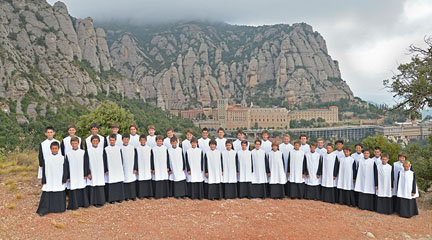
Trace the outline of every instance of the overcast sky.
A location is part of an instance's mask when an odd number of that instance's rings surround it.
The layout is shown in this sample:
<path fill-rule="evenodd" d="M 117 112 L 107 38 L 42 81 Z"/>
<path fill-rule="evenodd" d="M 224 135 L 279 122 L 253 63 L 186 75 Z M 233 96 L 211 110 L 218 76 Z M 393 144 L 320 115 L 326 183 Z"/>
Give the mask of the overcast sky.
<path fill-rule="evenodd" d="M 343 79 L 347 81 L 355 95 L 369 101 L 393 105 L 394 101 L 391 94 L 383 88 L 382 81 L 391 77 L 399 64 L 407 62 L 411 58 L 407 54 L 407 49 L 411 43 L 425 48 L 424 37 L 432 35 L 432 0 L 367 0 L 357 1 L 335 0 L 311 0 L 307 1 L 267 0 L 258 1 L 254 0 L 160 0 L 156 1 L 140 0 L 64 0 L 72 16 L 82 18 L 89 16 L 97 21 L 110 20 L 114 18 L 130 19 L 145 23 L 152 22 L 197 19 L 202 19 L 222 21 L 233 24 L 252 25 L 305 22 L 313 26 L 314 30 L 320 32 L 326 41 L 329 52 L 333 59 L 338 60 Z M 52 5 L 56 0 L 48 0 Z"/>

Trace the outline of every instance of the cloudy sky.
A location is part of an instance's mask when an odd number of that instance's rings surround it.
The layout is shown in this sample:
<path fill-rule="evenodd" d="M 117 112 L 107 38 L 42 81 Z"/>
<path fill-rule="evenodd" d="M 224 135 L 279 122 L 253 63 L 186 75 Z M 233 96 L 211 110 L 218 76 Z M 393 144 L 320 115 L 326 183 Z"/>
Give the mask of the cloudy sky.
<path fill-rule="evenodd" d="M 66 4 L 71 15 L 80 18 L 90 16 L 97 21 L 110 20 L 114 18 L 129 19 L 145 23 L 150 22 L 203 19 L 221 21 L 233 24 L 252 25 L 305 22 L 313 26 L 314 30 L 320 32 L 327 41 L 329 53 L 333 59 L 338 60 L 343 79 L 347 81 L 355 95 L 369 101 L 394 105 L 394 100 L 391 94 L 384 89 L 381 80 L 391 78 L 399 64 L 409 61 L 410 57 L 407 53 L 407 49 L 411 43 L 425 48 L 424 37 L 432 35 L 432 0 L 367 0 L 357 1 L 335 0 L 317 0 L 299 1 L 277 0 L 181 0 L 161 1 L 137 0 L 63 0 Z M 52 5 L 56 0 L 48 0 Z"/>

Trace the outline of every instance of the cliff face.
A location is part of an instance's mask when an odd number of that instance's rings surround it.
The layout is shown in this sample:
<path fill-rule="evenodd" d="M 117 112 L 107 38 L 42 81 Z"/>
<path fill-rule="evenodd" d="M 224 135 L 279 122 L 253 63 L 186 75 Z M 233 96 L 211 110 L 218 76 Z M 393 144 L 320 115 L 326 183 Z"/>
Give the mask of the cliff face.
<path fill-rule="evenodd" d="M 114 68 L 137 83 L 140 89 L 140 96 L 164 109 L 179 109 L 195 106 L 211 105 L 219 98 L 228 98 L 239 102 L 244 99 L 271 98 L 281 98 L 294 103 L 338 100 L 342 98 L 354 98 L 352 93 L 346 82 L 342 80 L 337 61 L 332 60 L 328 53 L 325 41 L 321 35 L 306 24 L 262 26 L 258 27 L 236 26 L 219 23 L 190 22 L 186 23 L 141 26 L 108 24 L 101 24 L 106 29 Z"/>
<path fill-rule="evenodd" d="M 351 90 L 341 78 L 337 63 L 328 54 L 324 39 L 308 25 L 302 24 L 252 27 L 200 22 L 136 26 L 125 24 L 102 24 L 97 28 L 91 18 L 77 19 L 70 16 L 64 3 L 58 2 L 52 6 L 43 0 L 8 0 L 0 2 L 0 104 L 3 111 L 16 111 L 18 122 L 25 123 L 31 118 L 46 114 L 48 104 L 55 112 L 55 106 L 69 101 L 90 107 L 97 103 L 96 96 L 100 94 L 118 93 L 126 97 L 150 102 L 164 109 L 179 109 L 211 105 L 219 98 L 228 98 L 234 101 L 262 98 L 282 98 L 290 102 L 329 101 L 353 97 Z M 16 103 L 11 110 L 7 102 Z"/>

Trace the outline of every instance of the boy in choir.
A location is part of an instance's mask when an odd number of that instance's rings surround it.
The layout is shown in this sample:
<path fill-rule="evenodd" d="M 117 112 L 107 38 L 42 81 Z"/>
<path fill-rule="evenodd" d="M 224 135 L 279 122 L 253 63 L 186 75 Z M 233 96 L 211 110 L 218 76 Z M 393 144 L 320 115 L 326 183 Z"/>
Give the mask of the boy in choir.
<path fill-rule="evenodd" d="M 357 151 L 350 156 L 353 157 L 356 163 L 356 166 L 358 169 L 359 163 L 363 158 L 363 145 L 361 143 L 357 143 L 356 145 L 355 143 L 355 151 Z"/>
<path fill-rule="evenodd" d="M 344 156 L 339 159 L 339 170 L 337 174 L 338 181 L 337 182 L 338 200 L 339 204 L 351 206 L 356 206 L 356 200 L 354 190 L 354 181 L 357 169 L 356 163 L 354 159 L 350 156 L 351 154 L 351 149 L 349 146 L 345 146 L 343 150 Z"/>
<path fill-rule="evenodd" d="M 209 133 L 207 128 L 203 128 L 202 131 L 202 136 L 199 140 L 198 138 L 198 146 L 203 152 L 203 156 L 210 148 L 209 141 L 210 143 L 210 138 L 208 137 Z"/>
<path fill-rule="evenodd" d="M 232 199 L 237 198 L 238 189 L 237 188 L 237 176 L 236 171 L 237 153 L 232 148 L 233 144 L 231 140 L 227 140 L 225 144 L 226 146 L 226 150 L 222 152 L 223 166 L 222 184 L 223 188 L 224 196 L 225 199 Z"/>
<path fill-rule="evenodd" d="M 64 212 L 66 209 L 66 205 L 65 184 L 66 180 L 65 165 L 64 157 L 59 153 L 60 144 L 57 142 L 51 142 L 50 146 L 51 154 L 46 154 L 42 160 L 42 193 L 37 212 L 41 216 L 49 213 L 53 213 Z"/>
<path fill-rule="evenodd" d="M 61 143 L 58 140 L 54 139 L 55 132 L 53 127 L 52 126 L 48 126 L 45 130 L 45 136 L 48 138 L 41 143 L 40 142 L 39 148 L 39 152 L 38 157 L 39 163 L 38 178 L 42 180 L 42 166 L 45 157 L 51 155 L 52 152 L 50 147 L 53 142 Z M 59 154 L 62 155 L 62 151 L 59 151 Z"/>
<path fill-rule="evenodd" d="M 244 139 L 244 135 L 245 137 L 244 131 L 240 129 L 241 130 L 238 130 L 236 135 L 237 137 L 238 138 L 234 141 L 233 145 L 233 149 L 238 152 L 238 151 L 242 150 L 242 142 Z M 247 150 L 249 150 L 249 142 L 247 142 Z"/>
<path fill-rule="evenodd" d="M 287 172 L 288 160 L 289 152 L 294 149 L 294 147 L 290 142 L 290 135 L 286 134 L 283 135 L 283 140 L 282 144 L 279 145 L 279 150 L 282 152 L 283 156 L 285 170 L 284 168 L 285 176 Z M 285 185 L 285 189 L 284 191 L 287 196 L 289 193 L 289 185 L 288 180 Z M 289 179 L 287 178 L 286 178 L 287 180 Z"/>
<path fill-rule="evenodd" d="M 339 160 L 340 160 L 345 157 L 344 150 L 344 144 L 343 140 L 338 140 L 335 142 L 335 146 L 336 148 L 335 152 L 337 155 Z"/>
<path fill-rule="evenodd" d="M 137 187 L 137 197 L 140 199 L 153 197 L 152 179 L 151 168 L 151 147 L 147 143 L 147 139 L 145 135 L 140 135 L 140 145 L 136 148 L 138 159 L 138 164 Z"/>
<path fill-rule="evenodd" d="M 81 207 L 89 208 L 89 200 L 86 187 L 87 183 L 86 181 L 88 176 L 90 175 L 89 167 L 89 163 L 88 159 L 84 157 L 85 151 L 79 148 L 79 140 L 76 136 L 70 139 L 70 144 L 72 147 L 72 149 L 68 151 L 65 157 L 66 179 L 69 184 L 68 199 L 68 205 L 67 209 L 71 210 L 75 210 Z"/>
<path fill-rule="evenodd" d="M 97 207 L 101 207 L 105 204 L 106 200 L 105 195 L 105 182 L 104 159 L 104 149 L 99 147 L 98 147 L 100 140 L 99 136 L 96 135 L 91 137 L 91 146 L 85 150 L 84 159 L 89 162 L 89 174 L 87 178 L 87 187 L 89 199 L 89 204 Z"/>
<path fill-rule="evenodd" d="M 148 133 L 147 138 L 147 142 L 146 144 L 150 147 L 152 148 L 156 146 L 156 136 L 155 134 L 156 130 L 154 125 L 149 125 L 147 129 Z"/>
<path fill-rule="evenodd" d="M 253 169 L 252 176 L 251 194 L 250 198 L 258 198 L 265 199 L 267 194 L 267 180 L 266 162 L 268 162 L 268 156 L 265 151 L 261 149 L 262 141 L 258 139 L 255 142 L 255 148 L 251 152 Z"/>
<path fill-rule="evenodd" d="M 151 169 L 153 176 L 152 175 L 154 194 L 154 198 L 156 199 L 169 197 L 169 176 L 168 174 L 170 170 L 169 167 L 168 151 L 167 147 L 163 144 L 164 140 L 163 136 L 159 135 L 156 138 L 156 146 L 152 148 L 151 153 Z"/>
<path fill-rule="evenodd" d="M 188 184 L 188 196 L 192 199 L 197 199 L 201 200 L 204 196 L 203 177 L 203 168 L 202 164 L 203 160 L 202 150 L 198 146 L 198 140 L 195 138 L 191 138 L 191 148 L 188 149 L 185 156 L 187 172 L 188 176 L 187 180 Z"/>
<path fill-rule="evenodd" d="M 105 147 L 103 154 L 105 174 L 106 176 L 106 200 L 112 204 L 115 202 L 121 202 L 125 199 L 124 188 L 124 177 L 122 156 L 122 152 L 121 148 L 116 143 L 117 136 L 112 133 L 109 137 L 109 146 Z M 102 136 L 101 139 L 105 139 Z"/>
<path fill-rule="evenodd" d="M 140 136 L 141 135 L 137 134 L 138 128 L 136 124 L 131 124 L 129 127 L 130 136 L 130 140 L 129 144 L 136 148 L 140 145 Z"/>
<path fill-rule="evenodd" d="M 117 123 L 113 123 L 111 126 L 112 133 L 109 135 L 113 134 L 116 135 L 116 142 L 115 144 L 120 147 L 123 145 L 122 136 L 122 135 L 118 133 L 120 128 L 119 124 Z M 109 136 L 107 136 L 106 139 L 107 142 L 109 142 Z"/>
<path fill-rule="evenodd" d="M 302 134 L 299 136 L 300 144 L 301 142 L 300 150 L 304 152 L 305 153 L 309 152 L 310 151 L 310 147 L 308 143 L 307 145 L 308 138 L 306 134 Z"/>
<path fill-rule="evenodd" d="M 136 181 L 138 170 L 138 156 L 136 148 L 130 143 L 130 134 L 124 133 L 122 136 L 123 143 L 121 147 L 121 152 L 123 164 L 124 182 L 124 192 L 125 200 L 131 200 L 136 201 Z"/>
<path fill-rule="evenodd" d="M 270 197 L 274 199 L 283 199 L 285 196 L 285 190 L 286 178 L 283 156 L 282 152 L 278 150 L 278 145 L 275 141 L 272 145 L 272 149 L 268 156 L 268 158 L 266 161 L 266 170 L 267 174 L 269 183 L 270 193 Z"/>
<path fill-rule="evenodd" d="M 288 157 L 287 175 L 289 184 L 289 196 L 293 199 L 297 198 L 301 200 L 304 196 L 305 184 L 304 185 L 305 180 L 304 179 L 306 175 L 309 175 L 308 171 L 307 164 L 306 154 L 300 148 L 300 141 L 296 141 L 294 144 L 294 150 L 291 150 Z"/>
<path fill-rule="evenodd" d="M 193 137 L 193 131 L 190 129 L 189 128 L 186 132 L 186 139 L 182 141 L 182 142 L 181 146 L 183 151 L 183 155 L 185 155 L 187 151 L 187 150 L 191 148 L 191 141 Z"/>
<path fill-rule="evenodd" d="M 207 192 L 207 199 L 212 200 L 218 200 L 222 199 L 223 195 L 221 180 L 223 172 L 223 161 L 222 156 L 220 151 L 216 149 L 217 145 L 216 140 L 210 140 L 209 144 L 210 150 L 205 153 L 204 160 L 204 165 L 205 175 L 207 182 L 208 191 Z"/>
<path fill-rule="evenodd" d="M 387 154 L 383 153 L 381 157 L 382 164 L 376 165 L 374 167 L 374 176 L 376 192 L 376 212 L 384 214 L 392 214 L 394 210 L 392 197 L 392 193 L 394 185 L 393 172 L 393 167 L 388 163 L 389 157 Z"/>
<path fill-rule="evenodd" d="M 418 206 L 417 208 L 416 198 L 419 196 L 414 172 L 411 170 L 411 165 L 409 161 L 405 161 L 403 164 L 403 170 L 399 172 L 398 180 L 397 198 L 398 196 L 397 205 L 397 211 L 401 217 L 409 218 L 413 216 L 418 215 Z"/>
<path fill-rule="evenodd" d="M 169 166 L 170 170 L 169 174 L 170 186 L 170 191 L 171 189 L 170 195 L 176 198 L 184 198 L 187 194 L 187 189 L 185 171 L 186 165 L 185 167 L 185 162 L 183 153 L 182 148 L 177 146 L 178 142 L 177 138 L 175 136 L 170 139 L 171 147 L 168 151 Z"/>
<path fill-rule="evenodd" d="M 174 129 L 170 127 L 168 127 L 166 131 L 166 133 L 167 137 L 163 140 L 163 145 L 168 149 L 172 148 L 171 147 L 171 144 L 170 139 L 174 137 Z"/>
<path fill-rule="evenodd" d="M 226 150 L 226 144 L 225 144 L 227 140 L 225 137 L 224 139 L 225 131 L 223 128 L 219 128 L 217 131 L 217 138 L 215 139 L 217 143 L 217 148 L 221 153 Z"/>
<path fill-rule="evenodd" d="M 325 146 L 325 142 L 323 138 L 318 138 L 317 141 L 317 147 L 316 152 L 317 152 L 321 155 L 325 155 L 323 154 L 327 153 L 326 147 Z"/>
<path fill-rule="evenodd" d="M 326 147 L 327 151 L 323 156 L 323 160 L 321 164 L 318 169 L 317 177 L 321 178 L 321 200 L 325 202 L 332 203 L 336 203 L 336 179 L 338 171 L 339 162 L 338 158 L 336 154 L 333 150 L 333 145 L 329 142 Z"/>
<path fill-rule="evenodd" d="M 268 130 L 263 130 L 262 133 L 262 138 L 261 149 L 264 150 L 267 155 L 269 154 L 272 149 L 272 143 L 269 139 L 269 134 Z"/>
<path fill-rule="evenodd" d="M 251 196 L 251 192 L 252 176 L 253 168 L 252 157 L 251 153 L 248 149 L 248 143 L 246 140 L 242 140 L 244 141 L 241 141 L 241 150 L 237 151 L 237 166 L 238 184 L 239 198 L 250 198 Z"/>
<path fill-rule="evenodd" d="M 108 145 L 106 144 L 110 141 L 105 141 L 105 138 L 102 136 L 98 134 L 99 128 L 100 128 L 98 124 L 96 123 L 92 123 L 90 126 L 91 135 L 86 138 L 85 143 L 85 147 L 86 149 L 93 145 L 91 145 L 91 137 L 94 136 L 99 136 L 100 140 L 98 147 L 102 148 L 103 149 Z M 117 135 L 116 138 L 117 140 Z"/>
<path fill-rule="evenodd" d="M 70 124 L 69 126 L 68 124 L 68 132 L 69 136 L 64 138 L 61 143 L 61 154 L 62 152 L 65 156 L 66 154 L 66 153 L 72 149 L 71 143 L 70 140 L 74 137 L 78 138 L 79 142 L 79 148 L 83 149 L 82 145 L 81 138 L 77 136 L 75 136 L 76 131 L 76 127 L 74 124 Z"/>
<path fill-rule="evenodd" d="M 374 157 L 372 158 L 375 162 L 375 164 L 381 164 L 381 153 L 382 151 L 380 147 L 375 147 L 374 150 Z"/>
<path fill-rule="evenodd" d="M 315 143 L 311 143 L 310 146 L 310 152 L 306 154 L 307 166 L 309 175 L 306 175 L 305 182 L 305 199 L 314 200 L 320 200 L 321 190 L 320 186 L 321 182 L 321 180 L 317 175 L 319 166 L 322 165 L 322 156 L 317 150 L 317 144 Z"/>
<path fill-rule="evenodd" d="M 360 209 L 365 210 L 375 211 L 375 189 L 374 168 L 375 164 L 374 160 L 369 157 L 371 152 L 367 147 L 363 151 L 364 159 L 360 161 L 356 176 L 355 177 L 355 186 L 354 191 L 358 192 L 358 196 L 357 205 Z"/>
<path fill-rule="evenodd" d="M 393 203 L 394 211 L 396 211 L 397 197 L 397 191 L 398 185 L 397 187 L 398 182 L 398 178 L 399 172 L 403 170 L 403 163 L 407 160 L 407 156 L 405 152 L 400 152 L 398 155 L 398 161 L 393 163 L 394 178 L 393 199 Z"/>

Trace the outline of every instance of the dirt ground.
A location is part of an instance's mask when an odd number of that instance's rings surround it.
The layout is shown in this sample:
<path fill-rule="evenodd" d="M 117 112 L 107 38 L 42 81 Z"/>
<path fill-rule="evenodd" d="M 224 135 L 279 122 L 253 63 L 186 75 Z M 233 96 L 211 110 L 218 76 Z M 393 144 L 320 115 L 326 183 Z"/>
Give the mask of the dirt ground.
<path fill-rule="evenodd" d="M 283 199 L 249 200 L 245 199 L 214 201 L 184 199 L 140 200 L 106 205 L 101 208 L 91 208 L 57 214 L 51 214 L 41 217 L 35 213 L 40 197 L 40 184 L 36 177 L 21 176 L 15 177 L 11 174 L 0 176 L 0 239 L 160 239 L 215 239 L 247 238 L 282 239 L 361 239 L 372 238 L 371 233 L 377 239 L 432 239 L 432 210 L 429 204 L 420 204 L 420 214 L 410 219 L 405 219 L 395 215 L 388 216 L 335 204 L 329 204 L 317 201 Z"/>

